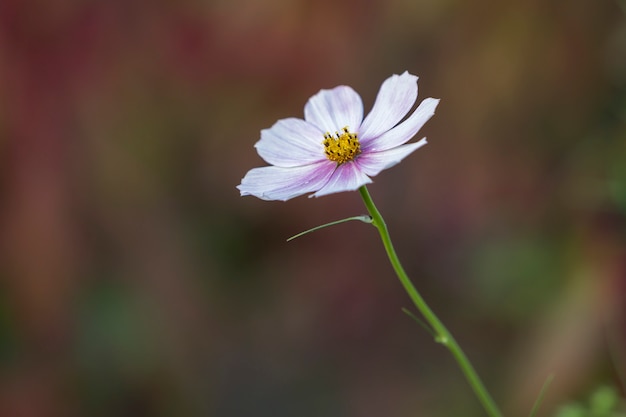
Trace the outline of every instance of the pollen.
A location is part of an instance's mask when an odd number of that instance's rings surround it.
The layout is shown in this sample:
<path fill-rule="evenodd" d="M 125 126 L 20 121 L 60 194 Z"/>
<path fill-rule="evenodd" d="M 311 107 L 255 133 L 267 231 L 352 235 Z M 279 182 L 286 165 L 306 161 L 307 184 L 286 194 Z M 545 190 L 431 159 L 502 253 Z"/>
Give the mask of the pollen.
<path fill-rule="evenodd" d="M 334 136 L 327 132 L 324 135 L 324 139 L 323 143 L 326 157 L 330 160 L 341 164 L 351 161 L 359 154 L 361 153 L 360 144 L 356 133 L 351 133 L 347 127 L 343 127 L 342 132 L 335 132 Z"/>

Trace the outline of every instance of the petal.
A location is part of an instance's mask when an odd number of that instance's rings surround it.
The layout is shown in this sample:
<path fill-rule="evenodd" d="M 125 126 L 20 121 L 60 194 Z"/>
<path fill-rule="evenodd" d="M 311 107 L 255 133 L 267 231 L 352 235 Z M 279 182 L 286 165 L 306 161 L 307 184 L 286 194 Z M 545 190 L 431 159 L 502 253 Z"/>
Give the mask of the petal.
<path fill-rule="evenodd" d="M 335 170 L 336 164 L 328 160 L 317 163 L 298 167 L 277 167 L 271 166 L 251 169 L 242 180 L 241 184 L 237 188 L 241 191 L 241 196 L 250 195 L 257 197 L 264 200 L 280 200 L 285 201 L 304 194 L 318 190 L 324 186 L 332 174 Z"/>
<path fill-rule="evenodd" d="M 294 118 L 281 119 L 270 128 L 261 131 L 261 138 L 255 145 L 257 151 L 262 158 L 270 164 L 282 167 L 292 167 L 305 165 L 325 159 L 323 144 L 323 132 L 313 125 L 303 120 Z"/>
<path fill-rule="evenodd" d="M 427 143 L 426 138 L 424 138 L 417 142 L 400 146 L 385 151 L 365 153 L 361 154 L 355 162 L 357 163 L 363 172 L 370 176 L 374 176 L 382 171 L 399 163 L 403 159 L 410 154 Z"/>
<path fill-rule="evenodd" d="M 410 140 L 433 115 L 440 99 L 426 98 L 417 108 L 405 121 L 382 135 L 367 142 L 361 141 L 362 152 L 372 151 L 376 152 L 390 149 L 403 144 Z"/>
<path fill-rule="evenodd" d="M 314 194 L 313 196 L 318 197 L 329 194 L 347 191 L 353 191 L 366 184 L 372 182 L 372 180 L 360 170 L 359 166 L 352 162 L 339 165 L 324 187 Z"/>
<path fill-rule="evenodd" d="M 323 90 L 311 97 L 305 106 L 304 113 L 306 121 L 315 125 L 325 132 L 333 133 L 338 132 L 346 126 L 355 131 L 363 120 L 363 106 L 361 98 L 351 87 L 345 86 L 340 86 L 330 90 Z"/>
<path fill-rule="evenodd" d="M 363 122 L 359 130 L 359 137 L 362 142 L 367 142 L 367 139 L 377 137 L 394 127 L 409 111 L 414 104 L 417 98 L 417 77 L 405 71 L 402 75 L 393 75 L 383 82 L 372 109 Z"/>

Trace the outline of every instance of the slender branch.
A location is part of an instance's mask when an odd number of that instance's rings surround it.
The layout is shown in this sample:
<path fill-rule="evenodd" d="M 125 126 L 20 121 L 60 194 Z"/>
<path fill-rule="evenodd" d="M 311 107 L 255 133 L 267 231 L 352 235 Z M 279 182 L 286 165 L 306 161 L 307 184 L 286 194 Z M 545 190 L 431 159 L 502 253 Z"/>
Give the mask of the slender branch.
<path fill-rule="evenodd" d="M 402 285 L 416 307 L 435 332 L 435 340 L 446 346 L 455 359 L 485 410 L 490 417 L 502 417 L 501 413 L 467 357 L 452 335 L 426 303 L 412 283 L 403 268 L 395 251 L 386 225 L 382 216 L 376 207 L 366 187 L 362 186 L 359 191 L 372 218 L 372 223 L 378 230 L 390 261 Z"/>

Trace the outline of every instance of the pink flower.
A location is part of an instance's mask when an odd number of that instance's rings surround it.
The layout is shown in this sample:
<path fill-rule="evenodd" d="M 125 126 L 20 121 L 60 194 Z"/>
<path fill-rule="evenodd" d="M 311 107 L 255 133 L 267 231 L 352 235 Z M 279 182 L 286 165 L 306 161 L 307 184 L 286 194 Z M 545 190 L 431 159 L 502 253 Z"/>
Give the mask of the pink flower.
<path fill-rule="evenodd" d="M 286 200 L 309 193 L 317 197 L 333 193 L 356 190 L 363 185 L 372 182 L 371 178 L 382 171 L 395 165 L 418 148 L 426 144 L 426 137 L 415 143 L 406 144 L 432 116 L 439 100 L 431 98 L 424 99 L 413 113 L 399 124 L 417 101 L 417 77 L 405 71 L 402 75 L 393 75 L 382 84 L 371 112 L 363 120 L 363 105 L 360 96 L 349 86 L 339 86 L 330 90 L 322 90 L 308 100 L 304 110 L 304 119 L 290 118 L 279 120 L 270 128 L 261 131 L 261 138 L 255 145 L 259 154 L 270 166 L 252 169 L 246 174 L 238 188 L 242 196 L 252 195 L 265 200 Z"/>

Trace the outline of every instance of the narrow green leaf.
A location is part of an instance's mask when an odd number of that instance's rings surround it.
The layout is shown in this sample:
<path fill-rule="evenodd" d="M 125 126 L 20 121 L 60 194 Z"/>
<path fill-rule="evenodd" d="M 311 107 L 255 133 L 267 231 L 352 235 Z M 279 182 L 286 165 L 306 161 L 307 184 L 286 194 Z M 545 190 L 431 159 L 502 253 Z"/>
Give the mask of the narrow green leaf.
<path fill-rule="evenodd" d="M 297 234 L 287 239 L 287 241 L 290 241 L 309 233 L 323 228 L 335 225 L 349 221 L 357 220 L 361 221 L 365 223 L 372 223 L 372 218 L 368 215 L 362 215 L 360 216 L 355 216 L 335 221 L 318 226 L 307 230 Z"/>
<path fill-rule="evenodd" d="M 534 417 L 538 410 L 543 400 L 543 398 L 549 386 L 553 380 L 555 375 L 552 373 L 547 377 L 533 406 L 529 415 L 529 417 Z"/>
<path fill-rule="evenodd" d="M 438 337 L 430 326 L 416 316 L 409 310 L 405 308 L 402 308 L 402 311 L 411 318 L 415 321 L 422 327 L 437 341 Z"/>

